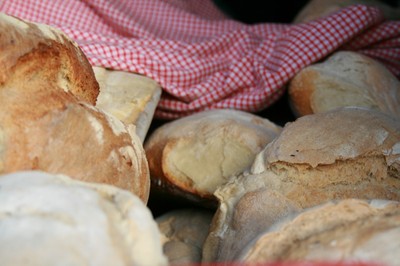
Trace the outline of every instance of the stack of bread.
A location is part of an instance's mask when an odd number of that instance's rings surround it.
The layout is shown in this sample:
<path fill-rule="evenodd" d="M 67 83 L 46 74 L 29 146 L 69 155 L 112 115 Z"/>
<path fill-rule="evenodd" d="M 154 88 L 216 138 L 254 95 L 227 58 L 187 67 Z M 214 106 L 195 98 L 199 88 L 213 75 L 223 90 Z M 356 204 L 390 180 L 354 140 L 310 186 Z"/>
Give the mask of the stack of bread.
<path fill-rule="evenodd" d="M 149 194 L 149 169 L 141 142 L 135 131 L 134 125 L 126 125 L 114 116 L 94 107 L 99 93 L 99 87 L 90 64 L 78 46 L 60 31 L 45 25 L 31 23 L 3 14 L 0 17 L 0 27 L 2 31 L 0 40 L 2 73 L 0 77 L 0 106 L 4 111 L 0 113 L 0 173 L 9 173 L 21 170 L 40 170 L 68 175 L 74 178 L 86 181 L 107 183 L 131 191 L 147 202 Z"/>
<path fill-rule="evenodd" d="M 322 261 L 339 263 L 358 262 L 400 265 L 400 182 L 400 82 L 391 72 L 375 60 L 355 52 L 337 52 L 322 61 L 303 69 L 288 84 L 288 92 L 281 102 L 295 118 L 278 124 L 265 112 L 254 114 L 236 110 L 209 110 L 171 121 L 154 120 L 153 115 L 161 94 L 161 85 L 147 77 L 91 65 L 76 43 L 55 28 L 0 14 L 0 64 L 4 67 L 0 77 L 0 158 L 0 265 L 177 265 L 210 263 L 255 265 L 261 263 L 292 262 L 302 261 L 315 265 Z M 331 5 L 345 5 L 350 2 L 330 1 L 318 15 L 329 14 Z M 295 22 L 307 21 L 307 10 Z M 319 1 L 310 1 L 309 11 Z M 185 208 L 176 203 L 185 202 Z"/>
<path fill-rule="evenodd" d="M 287 262 L 307 262 L 311 264 L 321 262 L 346 263 L 357 262 L 399 266 L 400 257 L 396 251 L 400 249 L 397 239 L 400 229 L 399 221 L 400 199 L 400 84 L 397 78 L 378 61 L 356 52 L 339 51 L 324 60 L 303 69 L 288 84 L 287 104 L 296 119 L 279 125 L 269 120 L 267 127 L 273 134 L 261 144 L 264 148 L 258 152 L 247 153 L 244 145 L 257 139 L 252 125 L 240 123 L 240 129 L 234 129 L 239 123 L 240 117 L 239 112 L 231 110 L 206 111 L 170 122 L 165 123 L 150 134 L 144 144 L 149 163 L 153 190 L 163 191 L 172 198 L 178 196 L 214 211 L 202 249 L 202 263 L 258 265 L 264 263 Z M 311 1 L 295 23 L 301 22 L 303 16 L 314 14 L 314 18 L 303 18 L 304 21 L 326 15 L 348 5 L 368 1 L 329 1 L 318 3 Z M 177 249 L 181 246 L 182 261 L 188 262 L 188 245 L 174 245 L 174 254 L 168 253 L 170 261 L 177 261 Z M 383 4 L 371 1 L 365 4 L 381 7 L 388 18 L 396 17 L 398 11 Z M 186 226 L 181 225 L 181 231 L 174 225 L 174 235 L 187 231 Z M 262 113 L 253 115 L 252 121 L 260 118 L 268 120 Z M 164 248 L 171 251 L 171 242 L 164 242 Z M 208 204 L 205 198 L 218 202 L 217 206 Z M 226 167 L 229 159 L 237 169 Z M 190 234 L 201 234 L 204 227 L 198 226 L 198 231 Z M 162 229 L 171 228 L 175 217 L 168 228 L 163 220 Z M 313 11 L 317 3 L 323 11 Z M 193 248 L 190 254 L 197 254 L 197 249 Z M 198 258 L 192 255 L 192 262 L 197 262 Z M 218 113 L 224 118 L 216 119 Z M 192 242 L 188 235 L 185 241 Z"/>
<path fill-rule="evenodd" d="M 265 147 L 263 151 L 258 154 L 250 172 L 230 179 L 228 183 L 216 190 L 215 194 L 221 202 L 211 224 L 211 228 L 203 249 L 203 261 L 232 261 L 238 259 L 245 248 L 250 248 L 266 230 L 274 228 L 280 219 L 293 219 L 293 215 L 306 209 L 325 204 L 331 201 L 342 201 L 347 199 L 400 201 L 400 120 L 381 112 L 360 107 L 345 107 L 331 111 L 302 117 L 284 126 L 282 133 Z M 353 260 L 352 254 L 343 249 L 341 255 L 331 259 Z M 310 225 L 308 234 L 314 233 L 312 226 L 325 226 L 325 220 L 321 218 L 314 225 Z M 269 250 L 269 246 L 262 251 L 271 255 L 271 257 L 281 260 L 287 258 L 282 255 L 282 257 L 272 257 L 273 249 Z M 311 257 L 298 255 L 297 257 L 286 257 L 289 259 L 311 259 Z M 399 260 L 398 254 L 392 254 L 391 261 Z M 391 238 L 382 239 L 382 243 L 391 242 Z M 330 236 L 332 241 L 335 240 L 335 235 Z M 290 245 L 290 241 L 283 244 Z M 365 236 L 367 240 L 370 236 Z"/>
<path fill-rule="evenodd" d="M 168 261 L 163 253 L 160 232 L 147 204 L 150 190 L 150 178 L 148 165 L 141 139 L 136 130 L 136 122 L 140 120 L 143 129 L 139 132 L 146 132 L 148 126 L 139 115 L 121 119 L 107 109 L 96 105 L 99 96 L 106 90 L 103 84 L 100 89 L 91 65 L 77 44 L 60 31 L 49 26 L 26 21 L 0 13 L 0 46 L 2 71 L 0 75 L 0 247 L 1 265 L 50 265 L 167 265 Z M 151 89 L 135 97 L 137 103 L 128 114 L 137 112 L 151 115 L 155 106 L 152 102 L 157 101 L 157 85 L 153 81 Z"/>

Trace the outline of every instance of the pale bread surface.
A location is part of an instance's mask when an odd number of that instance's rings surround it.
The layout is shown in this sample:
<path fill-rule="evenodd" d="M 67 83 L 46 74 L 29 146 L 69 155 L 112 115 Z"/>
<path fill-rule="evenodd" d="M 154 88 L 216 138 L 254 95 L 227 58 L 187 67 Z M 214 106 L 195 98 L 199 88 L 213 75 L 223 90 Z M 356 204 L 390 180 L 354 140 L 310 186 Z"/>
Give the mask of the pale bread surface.
<path fill-rule="evenodd" d="M 126 125 L 134 124 L 136 127 L 136 132 L 143 144 L 153 118 L 154 114 L 162 92 L 161 86 L 155 81 L 149 78 L 139 74 L 122 71 L 107 69 L 100 67 L 93 67 L 94 73 L 98 82 L 100 87 L 100 92 L 97 99 L 96 107 L 113 115 L 122 121 Z"/>
<path fill-rule="evenodd" d="M 239 256 L 238 261 L 252 264 L 272 262 L 306 261 L 341 262 L 375 263 L 392 266 L 400 265 L 400 256 L 398 252 L 400 245 L 399 239 L 400 235 L 400 203 L 387 201 L 377 200 L 366 201 L 354 199 L 347 199 L 339 201 L 327 203 L 311 208 L 278 222 L 259 235 Z"/>
<path fill-rule="evenodd" d="M 210 210 L 198 208 L 179 208 L 167 212 L 156 218 L 157 223 L 163 240 L 163 250 L 169 261 L 170 265 L 194 264 L 202 262 L 202 251 L 204 242 L 207 235 L 211 220 L 213 216 L 213 212 Z"/>
<path fill-rule="evenodd" d="M 172 194 L 183 195 L 193 200 L 200 199 L 213 199 L 212 193 L 231 176 L 249 169 L 254 159 L 255 155 L 280 133 L 281 127 L 259 116 L 241 111 L 228 110 L 214 110 L 206 111 L 185 117 L 165 124 L 156 129 L 145 142 L 144 147 L 148 158 L 152 181 L 155 187 L 162 189 L 170 190 Z"/>
<path fill-rule="evenodd" d="M 25 171 L 0 176 L 0 226 L 1 230 L 0 239 L 0 250 L 1 264 L 5 266 L 23 266 L 82 265 L 105 266 L 113 265 L 117 266 L 140 265 L 167 265 L 166 257 L 162 254 L 161 237 L 157 225 L 150 211 L 137 196 L 125 190 L 120 189 L 114 186 L 78 181 L 63 175 L 54 175 L 39 171 Z"/>
<path fill-rule="evenodd" d="M 356 52 L 342 51 L 338 51 L 333 54 L 324 61 L 320 63 L 313 64 L 303 69 L 290 81 L 288 90 L 291 107 L 296 116 L 328 111 L 339 107 L 352 106 L 366 107 L 382 111 L 395 116 L 400 117 L 400 82 L 386 67 L 379 62 L 371 58 Z"/>

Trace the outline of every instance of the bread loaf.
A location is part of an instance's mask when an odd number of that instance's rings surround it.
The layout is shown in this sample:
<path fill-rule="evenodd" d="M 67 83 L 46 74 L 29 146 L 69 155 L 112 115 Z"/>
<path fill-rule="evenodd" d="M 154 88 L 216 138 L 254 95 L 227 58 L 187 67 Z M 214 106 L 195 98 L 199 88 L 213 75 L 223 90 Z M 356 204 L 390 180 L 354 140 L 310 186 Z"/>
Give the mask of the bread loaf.
<path fill-rule="evenodd" d="M 366 107 L 378 110 L 400 117 L 400 82 L 388 69 L 377 61 L 364 55 L 355 52 L 339 51 L 332 55 L 323 62 L 311 65 L 303 69 L 290 81 L 288 91 L 290 103 L 293 111 L 297 116 L 327 111 L 338 107 L 347 106 L 355 106 Z"/>
<path fill-rule="evenodd" d="M 102 67 L 93 67 L 95 75 L 100 87 L 100 92 L 97 99 L 96 107 L 113 115 L 127 125 L 134 124 L 136 127 L 136 132 L 143 144 L 153 118 L 154 113 L 161 95 L 161 88 L 159 84 L 153 80 L 147 77 L 138 74 L 121 71 L 106 69 Z"/>
<path fill-rule="evenodd" d="M 147 202 L 150 184 L 149 170 L 142 143 L 136 134 L 133 126 L 125 127 L 123 123 L 114 117 L 106 114 L 94 107 L 99 88 L 91 67 L 86 58 L 79 48 L 63 34 L 48 26 L 31 23 L 2 14 L 0 18 L 0 28 L 3 33 L 0 37 L 0 51 L 2 55 L 0 63 L 4 70 L 0 76 L 0 173 L 9 173 L 21 170 L 39 169 L 48 172 L 65 174 L 74 178 L 86 181 L 112 184 L 131 191 Z"/>
<path fill-rule="evenodd" d="M 250 167 L 256 154 L 263 149 L 265 145 L 279 134 L 281 128 L 268 120 L 252 114 L 234 110 L 210 110 L 185 117 L 165 124 L 156 129 L 149 137 L 144 145 L 148 160 L 153 188 L 169 192 L 172 195 L 177 195 L 185 197 L 195 202 L 215 202 L 213 194 L 216 188 L 222 184 L 232 175 L 238 174 Z"/>
<path fill-rule="evenodd" d="M 211 224 L 209 233 L 204 245 L 203 258 L 206 262 L 221 261 L 236 261 L 238 252 L 262 231 L 283 217 L 302 209 L 319 205 L 331 200 L 337 200 L 350 198 L 369 199 L 400 200 L 400 120 L 380 112 L 363 108 L 348 107 L 322 113 L 304 116 L 284 126 L 282 132 L 257 155 L 250 172 L 232 177 L 214 192 L 219 202 L 219 206 Z"/>
<path fill-rule="evenodd" d="M 27 171 L 14 173 L 0 176 L 0 248 L 1 266 L 51 266 L 55 265 L 94 266 L 167 265 L 167 261 L 162 252 L 160 233 L 150 211 L 139 198 L 131 193 L 113 186 L 78 181 L 62 175 L 54 175 L 38 171 Z"/>
<path fill-rule="evenodd" d="M 274 262 L 292 262 L 296 261 L 307 262 L 321 262 L 348 263 L 352 262 L 363 263 L 373 263 L 390 266 L 400 265 L 400 255 L 398 251 L 400 247 L 400 203 L 377 200 L 366 201 L 353 199 L 348 199 L 335 202 L 327 203 L 304 211 L 294 217 L 290 217 L 275 224 L 257 237 L 238 257 L 238 262 L 249 264 L 254 264 Z"/>
<path fill-rule="evenodd" d="M 347 107 L 328 112 L 305 116 L 285 126 L 281 134 L 264 149 L 257 157 L 252 167 L 252 174 L 263 175 L 268 178 L 271 188 L 277 190 L 298 203 L 303 207 L 309 207 L 332 199 L 353 197 L 371 199 L 378 198 L 392 200 L 400 200 L 400 155 L 399 151 L 400 139 L 400 120 L 380 112 L 363 108 Z"/>
<path fill-rule="evenodd" d="M 302 210 L 295 202 L 289 200 L 281 194 L 266 187 L 262 179 L 258 178 L 253 179 L 249 178 L 246 183 L 236 183 L 233 185 L 226 184 L 217 189 L 215 194 L 219 201 L 219 206 L 214 216 L 210 226 L 209 231 L 203 246 L 202 256 L 203 262 L 209 263 L 214 262 L 224 262 L 233 263 L 238 260 L 238 254 L 250 244 L 262 232 L 267 228 L 284 217 Z"/>
<path fill-rule="evenodd" d="M 50 84 L 54 85 L 54 89 L 61 90 L 70 95 L 74 95 L 77 99 L 95 105 L 99 90 L 99 86 L 94 76 L 92 68 L 87 59 L 77 44 L 60 31 L 55 28 L 43 24 L 33 23 L 0 13 L 0 28 L 2 33 L 0 37 L 0 49 L 2 56 L 0 60 L 0 65 L 2 70 L 0 76 L 0 83 L 2 87 L 7 86 L 9 82 L 13 86 L 36 87 L 36 91 L 42 91 L 47 88 L 39 88 L 44 84 Z"/>
<path fill-rule="evenodd" d="M 186 265 L 198 263 L 202 262 L 202 250 L 204 241 L 208 233 L 209 226 L 213 215 L 213 212 L 209 210 L 197 208 L 185 208 L 183 209 L 175 209 L 167 212 L 156 218 L 157 223 L 163 239 L 163 247 L 164 253 L 167 257 L 170 265 Z"/>

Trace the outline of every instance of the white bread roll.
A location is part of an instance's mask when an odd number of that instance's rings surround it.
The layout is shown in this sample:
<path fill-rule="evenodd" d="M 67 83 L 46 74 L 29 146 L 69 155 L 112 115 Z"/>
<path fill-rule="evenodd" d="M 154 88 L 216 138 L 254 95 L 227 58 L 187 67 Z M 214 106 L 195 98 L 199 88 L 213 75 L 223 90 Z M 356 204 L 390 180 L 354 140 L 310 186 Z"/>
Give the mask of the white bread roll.
<path fill-rule="evenodd" d="M 282 217 L 301 209 L 318 205 L 331 200 L 351 198 L 369 199 L 400 200 L 400 120 L 380 112 L 363 108 L 347 107 L 323 113 L 305 116 L 285 125 L 280 135 L 272 141 L 257 155 L 250 172 L 231 178 L 228 182 L 217 189 L 214 194 L 219 199 L 219 206 L 211 224 L 209 234 L 204 244 L 203 259 L 208 262 L 236 260 L 237 253 L 254 237 Z"/>
<path fill-rule="evenodd" d="M 219 109 L 201 112 L 164 124 L 155 130 L 146 141 L 144 145 L 149 164 L 152 184 L 155 189 L 166 191 L 172 195 L 182 196 L 193 201 L 204 202 L 215 202 L 213 192 L 231 176 L 249 169 L 256 155 L 260 151 L 281 132 L 281 128 L 268 120 L 256 115 L 236 110 L 223 110 Z"/>
<path fill-rule="evenodd" d="M 303 263 L 310 262 L 372 263 L 380 265 L 393 266 L 400 265 L 400 216 L 400 203 L 387 201 L 377 200 L 366 201 L 353 199 L 347 199 L 339 201 L 327 203 L 313 208 L 307 209 L 300 213 L 275 224 L 257 236 L 254 240 L 238 257 L 238 262 L 252 265 L 261 263 L 280 262 L 292 262 L 299 261 Z"/>
<path fill-rule="evenodd" d="M 166 257 L 162 254 L 161 238 L 157 225 L 149 210 L 139 198 L 127 191 L 119 189 L 113 186 L 78 181 L 62 175 L 54 175 L 37 171 L 27 171 L 0 176 L 0 250 L 1 266 L 18 266 L 89 265 L 96 266 L 167 265 Z"/>
<path fill-rule="evenodd" d="M 159 84 L 155 81 L 147 77 L 138 74 L 121 71 L 106 69 L 102 67 L 93 67 L 94 73 L 99 84 L 100 88 L 100 92 L 97 98 L 96 107 L 113 115 L 127 125 L 134 124 L 136 127 L 136 132 L 143 144 L 153 118 L 155 110 L 160 99 L 162 90 Z"/>
<path fill-rule="evenodd" d="M 366 107 L 378 110 L 400 117 L 400 82 L 387 68 L 377 61 L 369 57 L 355 52 L 339 51 L 330 56 L 323 62 L 311 65 L 301 70 L 289 83 L 288 92 L 291 108 L 296 116 L 300 116 L 308 114 L 324 112 L 338 107 L 347 106 L 355 106 Z"/>
<path fill-rule="evenodd" d="M 0 37 L 0 64 L 3 68 L 0 78 L 0 173 L 8 173 L 20 170 L 37 169 L 53 173 L 60 173 L 85 181 L 106 183 L 130 190 L 146 202 L 149 195 L 150 179 L 147 161 L 141 141 L 135 133 L 134 126 L 125 127 L 122 122 L 110 115 L 105 114 L 93 106 L 98 94 L 98 85 L 90 65 L 78 46 L 70 40 L 62 33 L 48 26 L 31 23 L 0 14 L 0 28 L 3 33 Z"/>
<path fill-rule="evenodd" d="M 200 263 L 202 260 L 202 252 L 203 244 L 207 235 L 211 220 L 213 216 L 213 212 L 209 210 L 197 208 L 184 208 L 171 210 L 156 218 L 157 223 L 162 237 L 163 247 L 164 253 L 168 258 L 170 265 L 186 265 Z"/>
<path fill-rule="evenodd" d="M 308 114 L 324 112 L 338 107 L 347 106 L 355 106 L 366 107 L 378 110 L 400 117 L 400 83 L 394 75 L 380 63 L 373 59 L 355 52 L 349 52 L 341 51 L 335 53 L 323 62 L 311 65 L 303 69 L 290 81 L 288 90 L 290 103 L 292 109 L 296 116 L 300 116 Z"/>

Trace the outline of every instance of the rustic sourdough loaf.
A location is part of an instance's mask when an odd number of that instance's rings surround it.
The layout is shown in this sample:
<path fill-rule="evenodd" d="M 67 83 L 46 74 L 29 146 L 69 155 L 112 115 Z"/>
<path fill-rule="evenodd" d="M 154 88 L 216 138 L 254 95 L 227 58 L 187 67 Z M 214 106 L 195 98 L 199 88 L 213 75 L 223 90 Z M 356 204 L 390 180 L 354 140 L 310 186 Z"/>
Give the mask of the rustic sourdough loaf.
<path fill-rule="evenodd" d="M 77 99 L 87 102 L 91 104 L 95 104 L 99 91 L 99 86 L 94 76 L 92 68 L 84 54 L 75 42 L 70 39 L 62 32 L 54 28 L 47 25 L 32 23 L 1 13 L 0 14 L 0 28 L 2 33 L 0 39 L 1 54 L 0 65 L 2 70 L 0 76 L 0 83 L 2 87 L 7 85 L 7 83 L 12 82 L 14 86 L 22 85 L 28 87 L 38 87 L 34 90 L 45 90 L 45 88 L 41 89 L 40 85 L 46 83 L 54 85 L 68 94 L 74 95 Z"/>
<path fill-rule="evenodd" d="M 298 210 L 318 205 L 331 200 L 352 198 L 369 199 L 400 200 L 400 120 L 375 110 L 353 107 L 346 107 L 323 113 L 304 116 L 285 125 L 280 135 L 273 140 L 257 155 L 250 172 L 232 178 L 214 192 L 219 202 L 219 206 L 211 224 L 209 234 L 204 244 L 203 259 L 208 262 L 217 261 L 233 261 L 238 253 L 250 240 L 279 219 Z"/>
<path fill-rule="evenodd" d="M 155 218 L 162 236 L 163 250 L 169 261 L 170 265 L 186 265 L 200 263 L 202 260 L 202 252 L 203 244 L 208 233 L 208 231 L 213 214 L 211 210 L 196 208 L 182 208 L 169 211 Z"/>
<path fill-rule="evenodd" d="M 136 132 L 143 143 L 148 131 L 153 118 L 153 116 L 161 95 L 161 87 L 157 82 L 147 77 L 138 74 L 108 69 L 101 67 L 93 67 L 95 75 L 100 87 L 100 92 L 97 99 L 96 107 L 113 115 L 127 125 L 134 124 L 136 127 Z"/>
<path fill-rule="evenodd" d="M 368 263 L 391 266 L 400 265 L 400 240 L 400 203 L 380 200 L 369 200 L 346 199 L 340 201 L 330 202 L 313 208 L 307 209 L 297 215 L 291 216 L 275 224 L 257 236 L 252 243 L 237 256 L 238 263 L 253 264 L 275 262 L 291 262 L 295 261 L 349 263 L 349 262 Z"/>
<path fill-rule="evenodd" d="M 262 232 L 267 228 L 284 217 L 291 214 L 296 213 L 301 210 L 300 206 L 283 195 L 266 187 L 263 179 L 259 178 L 250 178 L 244 182 L 236 182 L 233 184 L 229 183 L 222 186 L 215 192 L 220 204 L 212 220 L 207 237 L 203 244 L 202 257 L 203 262 L 236 262 L 238 254 L 245 248 Z"/>
<path fill-rule="evenodd" d="M 149 210 L 138 197 L 127 191 L 118 188 L 114 186 L 78 181 L 62 175 L 54 175 L 38 171 L 25 171 L 0 176 L 0 185 L 1 189 L 0 198 L 0 248 L 1 266 L 17 266 L 90 265 L 94 266 L 167 265 L 166 257 L 162 254 L 161 237 L 157 225 Z"/>
<path fill-rule="evenodd" d="M 394 200 L 400 200 L 400 151 L 400 120 L 386 114 L 369 109 L 353 107 L 346 107 L 326 112 L 302 117 L 293 122 L 286 125 L 279 137 L 267 145 L 263 152 L 259 153 L 252 167 L 252 174 L 267 175 L 271 186 L 304 207 L 312 206 L 321 202 L 336 198 L 354 197 L 359 198 L 378 198 Z"/>
<path fill-rule="evenodd" d="M 216 188 L 225 182 L 230 176 L 239 174 L 250 167 L 256 154 L 264 148 L 266 144 L 278 135 L 281 128 L 268 120 L 250 113 L 234 110 L 210 110 L 191 115 L 165 124 L 156 129 L 149 137 L 144 145 L 149 164 L 152 184 L 152 188 L 166 191 L 172 195 L 179 195 L 191 200 L 200 202 L 215 201 L 213 194 Z"/>
<path fill-rule="evenodd" d="M 91 67 L 81 50 L 62 33 L 48 26 L 26 22 L 13 17 L 0 14 L 0 28 L 2 32 L 0 39 L 0 64 L 3 69 L 0 78 L 0 173 L 8 173 L 20 170 L 38 169 L 53 173 L 62 173 L 80 180 L 112 184 L 137 194 L 142 200 L 147 201 L 149 193 L 150 181 L 148 165 L 142 144 L 136 133 L 133 125 L 127 127 L 115 117 L 105 114 L 93 106 L 98 95 L 99 88 Z"/>
<path fill-rule="evenodd" d="M 364 55 L 355 52 L 343 51 L 339 51 L 332 55 L 323 62 L 311 65 L 303 69 L 290 81 L 288 91 L 291 108 L 297 116 L 322 112 L 343 106 L 358 106 L 376 109 L 400 117 L 400 82 L 387 68 L 377 61 Z"/>

